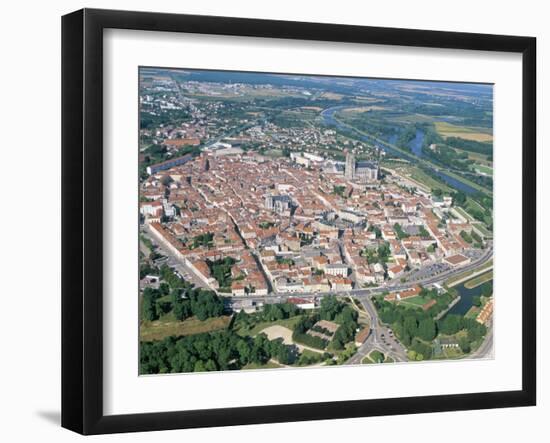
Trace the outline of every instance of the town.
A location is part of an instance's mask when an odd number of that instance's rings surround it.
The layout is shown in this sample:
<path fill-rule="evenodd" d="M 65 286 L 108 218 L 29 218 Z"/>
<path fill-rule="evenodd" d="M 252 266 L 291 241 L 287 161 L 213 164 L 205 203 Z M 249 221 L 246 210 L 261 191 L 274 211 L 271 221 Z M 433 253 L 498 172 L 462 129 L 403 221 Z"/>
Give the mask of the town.
<path fill-rule="evenodd" d="M 155 75 L 143 81 L 140 158 L 140 286 L 149 324 L 174 311 L 187 298 L 222 300 L 219 315 L 206 315 L 205 319 L 226 316 L 232 327 L 250 332 L 250 318 L 265 321 L 266 311 L 281 309 L 271 325 L 268 321 L 261 336 L 278 344 L 277 352 L 285 356 L 260 359 L 251 368 L 280 367 L 296 361 L 311 365 L 392 362 L 466 356 L 484 357 L 491 354 L 492 296 L 492 236 L 485 219 L 473 216 L 460 202 L 467 201 L 462 191 L 444 192 L 402 171 L 408 161 L 394 157 L 381 143 L 366 141 L 311 120 L 297 127 L 290 122 L 293 112 L 259 112 L 234 99 L 251 94 L 262 97 L 305 95 L 305 88 L 266 85 L 174 81 L 170 75 Z M 463 315 L 451 315 L 463 298 L 452 287 L 477 282 L 482 292 Z M 167 368 L 172 372 L 226 369 L 212 357 L 211 367 Z M 302 106 L 307 116 L 323 109 Z M 146 373 L 162 370 L 148 362 Z M 189 308 L 182 325 L 196 314 Z M 218 95 L 229 95 L 229 100 L 215 100 Z M 167 110 L 171 119 L 160 118 Z M 198 332 L 210 333 L 208 326 Z"/>

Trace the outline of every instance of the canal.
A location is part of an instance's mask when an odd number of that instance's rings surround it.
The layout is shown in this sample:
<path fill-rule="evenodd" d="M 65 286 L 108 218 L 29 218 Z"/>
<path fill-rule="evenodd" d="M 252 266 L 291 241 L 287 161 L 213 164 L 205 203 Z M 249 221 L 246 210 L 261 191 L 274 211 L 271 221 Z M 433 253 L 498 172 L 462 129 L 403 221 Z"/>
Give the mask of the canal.
<path fill-rule="evenodd" d="M 361 140 L 380 147 L 385 151 L 395 156 L 415 162 L 423 157 L 422 150 L 422 146 L 424 139 L 424 132 L 418 129 L 410 145 L 412 153 L 408 154 L 397 149 L 390 144 L 397 139 L 397 135 L 391 136 L 389 143 L 367 135 L 348 125 L 343 124 L 334 118 L 334 114 L 338 111 L 346 108 L 350 106 L 335 106 L 324 110 L 320 113 L 326 124 L 334 126 L 344 132 L 353 133 L 355 137 Z M 443 172 L 438 169 L 426 164 L 434 174 L 438 176 L 441 180 L 453 188 L 461 191 L 469 195 L 473 195 L 479 193 L 476 189 L 449 175 Z"/>
<path fill-rule="evenodd" d="M 452 314 L 463 315 L 467 313 L 469 309 L 473 306 L 473 297 L 482 295 L 482 289 L 484 285 L 482 284 L 474 288 L 469 289 L 464 286 L 466 282 L 461 284 L 454 287 L 458 292 L 461 298 L 459 302 L 451 308 L 447 314 Z"/>

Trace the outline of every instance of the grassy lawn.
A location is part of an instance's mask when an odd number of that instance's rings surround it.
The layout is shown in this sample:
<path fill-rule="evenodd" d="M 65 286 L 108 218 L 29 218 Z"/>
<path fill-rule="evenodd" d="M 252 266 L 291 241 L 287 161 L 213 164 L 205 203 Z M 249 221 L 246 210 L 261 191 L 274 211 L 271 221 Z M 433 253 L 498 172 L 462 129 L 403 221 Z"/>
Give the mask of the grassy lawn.
<path fill-rule="evenodd" d="M 169 336 L 182 336 L 208 332 L 227 328 L 230 321 L 231 316 L 224 316 L 211 318 L 204 321 L 199 321 L 195 316 L 182 321 L 175 320 L 172 316 L 167 315 L 158 320 L 152 321 L 143 321 L 140 326 L 140 340 L 147 341 L 160 340 Z"/>
<path fill-rule="evenodd" d="M 255 336 L 264 329 L 270 326 L 279 325 L 287 328 L 293 331 L 295 326 L 300 320 L 303 316 L 296 316 L 288 319 L 277 320 L 272 322 L 263 322 L 257 323 L 254 327 L 250 328 L 244 328 L 240 327 L 235 330 L 238 335 L 243 336 Z"/>
<path fill-rule="evenodd" d="M 458 358 L 463 356 L 464 355 L 460 349 L 458 348 L 444 348 L 442 352 L 443 352 L 443 357 L 449 359 Z"/>
<path fill-rule="evenodd" d="M 388 356 L 387 355 L 383 363 L 394 363 L 395 361 L 394 359 Z"/>
<path fill-rule="evenodd" d="M 475 168 L 479 172 L 490 175 L 494 174 L 493 173 L 493 168 L 485 165 L 476 165 Z"/>
<path fill-rule="evenodd" d="M 413 297 L 407 298 L 404 300 L 399 301 L 399 304 L 408 305 L 410 305 L 414 307 L 421 307 L 429 301 L 431 300 L 431 297 L 422 296 L 418 295 Z"/>
<path fill-rule="evenodd" d="M 452 208 L 462 216 L 468 220 L 472 221 L 474 220 L 472 216 L 466 212 L 463 208 L 456 206 Z"/>
<path fill-rule="evenodd" d="M 467 151 L 460 149 L 454 148 L 457 152 L 461 153 L 463 152 L 467 154 L 469 159 L 474 160 L 476 163 L 488 166 L 492 166 L 492 161 L 488 160 L 488 156 L 485 154 Z"/>
<path fill-rule="evenodd" d="M 455 283 L 460 281 L 477 272 L 490 268 L 493 264 L 493 260 L 491 259 L 479 267 L 478 268 L 467 271 L 456 276 L 454 276 L 445 281 L 444 285 L 448 287 L 450 286 L 455 284 Z"/>
<path fill-rule="evenodd" d="M 374 364 L 374 363 L 368 356 L 364 357 L 360 364 Z"/>
<path fill-rule="evenodd" d="M 472 306 L 464 316 L 466 318 L 475 319 L 480 311 L 480 308 L 476 307 L 477 306 Z"/>
<path fill-rule="evenodd" d="M 392 161 L 385 161 L 382 165 L 393 170 L 404 177 L 418 183 L 420 187 L 426 188 L 429 191 L 436 188 L 442 189 L 445 192 L 449 192 L 452 190 L 445 184 L 435 179 L 427 174 L 420 168 L 409 163 L 405 163 Z"/>
<path fill-rule="evenodd" d="M 492 238 L 493 237 L 493 233 L 488 230 L 483 223 L 476 223 L 475 225 L 478 230 L 482 232 L 484 236 L 488 238 Z"/>
<path fill-rule="evenodd" d="M 271 361 L 266 362 L 268 363 L 263 364 L 253 363 L 249 363 L 243 367 L 242 368 L 243 370 L 254 369 L 267 369 L 282 368 L 283 366 Z"/>
<path fill-rule="evenodd" d="M 372 361 L 376 363 L 380 363 L 384 361 L 386 359 L 385 358 L 384 354 L 379 351 L 375 350 L 374 350 L 370 352 L 368 356 Z"/>
<path fill-rule="evenodd" d="M 480 275 L 468 281 L 463 285 L 468 289 L 472 289 L 480 285 L 493 279 L 493 270 L 488 272 Z"/>

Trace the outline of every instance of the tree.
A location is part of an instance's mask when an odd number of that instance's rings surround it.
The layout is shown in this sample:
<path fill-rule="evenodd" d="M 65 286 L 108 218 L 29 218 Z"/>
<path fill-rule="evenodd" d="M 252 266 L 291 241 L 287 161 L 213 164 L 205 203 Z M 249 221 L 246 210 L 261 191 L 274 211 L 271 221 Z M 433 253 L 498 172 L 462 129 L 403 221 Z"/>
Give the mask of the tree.
<path fill-rule="evenodd" d="M 159 314 L 156 301 L 160 296 L 159 291 L 149 287 L 146 287 L 143 293 L 142 304 L 142 309 L 143 319 L 151 321 L 159 319 Z"/>
<path fill-rule="evenodd" d="M 206 371 L 206 368 L 204 363 L 200 360 L 197 360 L 194 366 L 193 372 L 202 372 Z"/>
<path fill-rule="evenodd" d="M 417 327 L 418 327 L 416 318 L 413 316 L 409 315 L 404 318 L 404 332 L 405 332 L 412 337 L 416 336 L 417 334 Z"/>
<path fill-rule="evenodd" d="M 420 321 L 418 329 L 418 336 L 422 339 L 426 341 L 431 341 L 435 338 L 436 334 L 436 325 L 434 320 L 430 318 L 427 318 Z"/>
<path fill-rule="evenodd" d="M 470 352 L 471 350 L 470 342 L 466 339 L 467 338 L 462 337 L 458 340 L 458 343 L 462 352 L 466 354 Z"/>
<path fill-rule="evenodd" d="M 443 334 L 450 335 L 457 333 L 458 331 L 462 329 L 462 324 L 461 317 L 457 315 L 449 314 L 439 323 L 439 329 Z"/>

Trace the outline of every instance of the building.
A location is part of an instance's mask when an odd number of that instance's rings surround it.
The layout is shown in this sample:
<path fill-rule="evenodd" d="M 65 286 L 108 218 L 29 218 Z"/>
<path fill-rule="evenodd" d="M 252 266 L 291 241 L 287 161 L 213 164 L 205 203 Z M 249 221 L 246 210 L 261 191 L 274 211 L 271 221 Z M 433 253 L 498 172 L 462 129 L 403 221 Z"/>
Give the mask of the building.
<path fill-rule="evenodd" d="M 301 309 L 307 310 L 314 309 L 315 307 L 315 301 L 312 299 L 301 298 L 295 297 L 290 297 L 287 299 L 287 303 L 290 303 L 296 306 Z"/>
<path fill-rule="evenodd" d="M 471 259 L 461 254 L 456 254 L 451 256 L 444 258 L 444 262 L 445 262 L 449 264 L 453 267 L 460 267 L 469 264 L 471 261 Z"/>
<path fill-rule="evenodd" d="M 379 166 L 378 162 L 370 161 L 361 161 L 357 162 L 353 153 L 347 150 L 345 150 L 346 154 L 344 176 L 349 180 L 358 180 L 361 184 L 378 180 L 379 174 Z"/>
<path fill-rule="evenodd" d="M 416 286 L 409 288 L 403 290 L 398 292 L 394 292 L 387 295 L 384 298 L 385 301 L 395 301 L 402 300 L 407 298 L 414 297 L 419 295 L 422 289 L 419 285 L 416 285 Z"/>
<path fill-rule="evenodd" d="M 368 338 L 370 334 L 370 327 L 365 327 L 365 328 L 358 332 L 355 337 L 355 343 L 357 347 L 361 346 Z"/>
<path fill-rule="evenodd" d="M 378 180 L 379 172 L 379 166 L 377 162 L 369 161 L 362 161 L 356 163 L 355 172 L 354 176 L 359 182 L 364 183 Z"/>
<path fill-rule="evenodd" d="M 290 210 L 292 201 L 288 195 L 269 195 L 265 197 L 265 205 L 266 209 L 276 211 L 274 212 L 282 213 Z"/>
<path fill-rule="evenodd" d="M 348 274 L 348 266 L 344 264 L 332 263 L 334 264 L 327 264 L 325 267 L 325 273 L 329 275 L 346 277 Z"/>
<path fill-rule="evenodd" d="M 347 179 L 352 180 L 355 178 L 355 157 L 353 153 L 347 150 L 346 149 L 345 169 L 344 174 Z"/>
<path fill-rule="evenodd" d="M 476 318 L 476 321 L 481 324 L 486 324 L 490 319 L 492 315 L 493 309 L 493 299 L 491 298 L 483 307 L 479 313 Z"/>
<path fill-rule="evenodd" d="M 186 155 L 165 161 L 163 162 L 148 166 L 146 170 L 149 175 L 152 175 L 160 171 L 166 170 L 178 166 L 182 165 L 193 159 L 193 156 L 190 154 L 186 154 Z"/>

